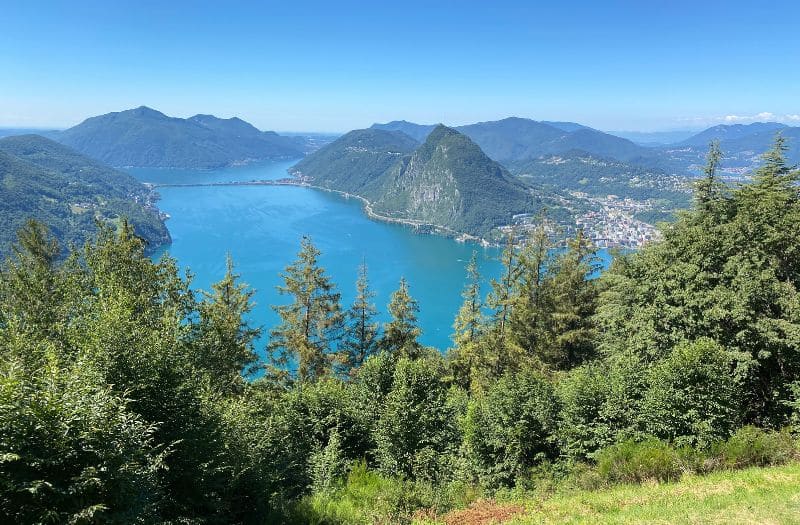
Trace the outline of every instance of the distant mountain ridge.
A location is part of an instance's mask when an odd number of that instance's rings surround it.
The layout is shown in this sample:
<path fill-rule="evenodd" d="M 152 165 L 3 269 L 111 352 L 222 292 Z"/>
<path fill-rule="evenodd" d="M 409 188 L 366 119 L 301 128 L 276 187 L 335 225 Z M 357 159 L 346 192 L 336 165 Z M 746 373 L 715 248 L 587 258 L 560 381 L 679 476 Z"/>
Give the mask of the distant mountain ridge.
<path fill-rule="evenodd" d="M 151 249 L 170 242 L 170 236 L 154 203 L 155 195 L 149 189 L 129 175 L 115 170 L 49 139 L 36 135 L 20 135 L 0 138 L 0 256 L 9 254 L 10 244 L 14 241 L 16 232 L 28 218 L 34 218 L 48 225 L 62 244 L 74 243 L 80 245 L 98 230 L 95 221 L 115 221 L 124 216 L 128 218 L 137 234 L 145 238 Z"/>
<path fill-rule="evenodd" d="M 578 123 L 542 121 L 516 117 L 509 117 L 504 119 L 459 126 L 453 128 L 469 137 L 492 159 L 503 164 L 533 159 L 545 155 L 564 153 L 575 150 L 581 150 L 593 155 L 627 161 L 654 154 L 651 149 L 635 144 L 629 140 L 596 130 Z M 395 121 L 384 124 L 374 124 L 371 128 L 401 131 L 418 140 L 423 140 L 433 129 L 433 125 L 422 125 L 404 121 Z"/>
<path fill-rule="evenodd" d="M 540 194 L 514 177 L 502 166 L 488 157 L 470 138 L 454 129 L 438 124 L 421 145 L 403 133 L 376 128 L 353 131 L 299 162 L 291 172 L 316 185 L 358 195 L 370 201 L 374 213 L 394 219 L 415 221 L 485 238 L 498 226 L 510 224 L 516 214 L 535 213 L 548 206 L 558 218 L 566 214 L 551 195 Z"/>
<path fill-rule="evenodd" d="M 120 167 L 211 168 L 258 160 L 299 158 L 305 154 L 305 141 L 299 137 L 284 137 L 272 132 L 263 132 L 239 118 L 223 119 L 208 115 L 196 115 L 187 119 L 171 117 L 145 106 L 133 109 L 92 117 L 73 127 L 52 135 L 54 139 L 84 154 L 107 164 Z"/>

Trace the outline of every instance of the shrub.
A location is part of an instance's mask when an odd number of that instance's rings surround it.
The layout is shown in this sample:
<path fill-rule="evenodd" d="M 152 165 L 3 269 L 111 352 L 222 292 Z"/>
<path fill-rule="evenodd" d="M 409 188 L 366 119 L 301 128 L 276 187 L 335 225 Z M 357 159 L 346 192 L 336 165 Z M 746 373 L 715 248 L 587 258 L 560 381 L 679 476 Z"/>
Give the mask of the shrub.
<path fill-rule="evenodd" d="M 128 410 L 127 401 L 113 394 L 87 362 L 79 361 L 70 366 L 57 363 L 52 357 L 42 370 L 27 376 L 12 360 L 0 364 L 0 521 L 18 523 L 127 523 L 155 521 L 156 505 L 161 496 L 156 475 L 161 465 L 162 455 L 152 441 L 153 428 Z"/>
<path fill-rule="evenodd" d="M 640 419 L 646 433 L 674 442 L 678 446 L 687 445 L 705 448 L 715 441 L 727 438 L 737 425 L 741 403 L 740 390 L 731 372 L 731 357 L 720 345 L 709 339 L 701 339 L 694 342 L 681 344 L 675 347 L 669 356 L 654 366 L 648 374 L 649 387 L 642 401 Z"/>
<path fill-rule="evenodd" d="M 744 468 L 752 466 L 761 466 L 776 465 L 788 462 L 797 456 L 797 445 L 793 438 L 787 430 L 779 432 L 759 429 L 753 426 L 745 426 L 740 429 L 727 440 L 714 447 L 714 454 L 723 468 Z"/>
<path fill-rule="evenodd" d="M 656 438 L 650 438 L 640 442 L 630 440 L 612 446 L 600 451 L 597 456 L 597 470 L 601 479 L 607 483 L 640 483 L 647 480 L 672 481 L 679 479 L 684 469 L 684 463 L 681 453 L 666 442 L 661 441 Z"/>
<path fill-rule="evenodd" d="M 449 475 L 451 470 L 449 466 L 460 439 L 457 426 L 456 409 L 448 400 L 449 385 L 446 380 L 446 369 L 440 356 L 415 359 L 402 358 L 398 361 L 391 390 L 387 397 L 376 431 L 377 450 L 376 454 L 381 472 L 415 479 L 439 480 Z"/>
<path fill-rule="evenodd" d="M 491 488 L 510 485 L 523 476 L 534 466 L 552 458 L 556 455 L 554 435 L 558 410 L 553 386 L 542 376 L 530 370 L 512 375 L 506 375 L 489 388 L 485 394 L 472 400 L 467 411 L 464 441 L 469 469 L 482 485 Z"/>

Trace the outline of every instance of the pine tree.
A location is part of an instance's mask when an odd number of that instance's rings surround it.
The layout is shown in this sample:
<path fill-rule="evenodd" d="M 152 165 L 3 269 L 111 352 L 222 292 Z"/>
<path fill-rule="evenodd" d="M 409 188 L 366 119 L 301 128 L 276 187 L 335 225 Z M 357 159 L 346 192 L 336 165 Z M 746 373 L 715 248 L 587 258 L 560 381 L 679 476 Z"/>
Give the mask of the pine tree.
<path fill-rule="evenodd" d="M 369 285 L 367 264 L 362 263 L 359 268 L 358 276 L 356 284 L 356 297 L 347 314 L 348 325 L 346 337 L 343 342 L 340 354 L 340 361 L 345 370 L 350 371 L 359 368 L 368 357 L 376 352 L 378 348 L 378 325 L 374 320 L 378 310 L 372 302 L 376 294 Z"/>
<path fill-rule="evenodd" d="M 228 254 L 226 262 L 226 274 L 220 281 L 212 285 L 212 292 L 203 292 L 204 300 L 197 305 L 200 314 L 199 327 L 199 342 L 204 363 L 220 389 L 229 389 L 242 385 L 242 372 L 256 361 L 257 357 L 254 350 L 254 341 L 260 334 L 260 329 L 251 327 L 246 320 L 246 315 L 253 310 L 254 304 L 252 300 L 255 291 L 239 281 L 240 275 L 235 273 L 232 258 Z"/>
<path fill-rule="evenodd" d="M 286 376 L 286 368 L 293 363 L 297 367 L 296 378 L 301 381 L 313 381 L 329 373 L 335 344 L 341 336 L 343 320 L 340 304 L 340 294 L 335 291 L 335 286 L 318 262 L 320 251 L 304 236 L 297 260 L 288 266 L 282 276 L 286 285 L 277 287 L 280 294 L 293 296 L 293 303 L 273 307 L 280 317 L 281 323 L 271 331 L 268 349 L 272 357 L 272 371 L 275 376 Z"/>
<path fill-rule="evenodd" d="M 518 278 L 519 268 L 517 262 L 517 254 L 514 244 L 513 234 L 509 234 L 506 239 L 506 243 L 500 259 L 503 269 L 503 274 L 500 280 L 492 279 L 491 283 L 491 291 L 487 298 L 487 305 L 494 311 L 493 318 L 493 325 L 499 344 L 503 344 L 506 336 L 507 324 L 512 313 L 513 291 Z"/>
<path fill-rule="evenodd" d="M 545 219 L 543 218 L 533 231 L 519 255 L 518 275 L 513 287 L 511 300 L 514 306 L 509 322 L 512 337 L 517 345 L 522 348 L 530 358 L 540 352 L 550 334 L 547 324 L 549 307 L 546 287 L 547 267 L 550 261 L 551 244 L 547 233 Z"/>
<path fill-rule="evenodd" d="M 722 152 L 720 148 L 720 143 L 717 139 L 710 143 L 706 166 L 703 168 L 704 177 L 695 183 L 695 199 L 699 210 L 707 212 L 711 211 L 723 194 L 725 186 L 717 179 L 717 171 L 722 158 Z"/>
<path fill-rule="evenodd" d="M 598 293 L 595 281 L 590 276 L 600 268 L 596 255 L 596 249 L 584 234 L 582 229 L 578 229 L 576 236 L 568 244 L 568 249 L 553 261 L 548 293 L 551 297 L 551 312 L 549 316 L 549 328 L 554 338 L 549 349 L 544 352 L 544 359 L 557 368 L 571 368 L 589 359 L 594 352 L 595 331 L 592 317 L 596 311 Z"/>
<path fill-rule="evenodd" d="M 466 269 L 467 275 L 467 281 L 462 294 L 463 302 L 458 312 L 453 326 L 454 332 L 452 338 L 455 345 L 450 355 L 451 365 L 457 380 L 461 385 L 466 387 L 471 383 L 474 369 L 478 368 L 482 360 L 480 340 L 485 330 L 485 320 L 483 315 L 480 288 L 481 279 L 477 264 L 477 252 L 473 251 L 470 261 Z"/>
<path fill-rule="evenodd" d="M 382 349 L 394 355 L 412 358 L 419 357 L 422 352 L 422 346 L 417 340 L 421 332 L 417 322 L 417 315 L 419 308 L 417 301 L 411 297 L 405 278 L 401 278 L 398 289 L 392 294 L 388 308 L 392 320 L 384 325 L 384 333 L 381 343 Z"/>

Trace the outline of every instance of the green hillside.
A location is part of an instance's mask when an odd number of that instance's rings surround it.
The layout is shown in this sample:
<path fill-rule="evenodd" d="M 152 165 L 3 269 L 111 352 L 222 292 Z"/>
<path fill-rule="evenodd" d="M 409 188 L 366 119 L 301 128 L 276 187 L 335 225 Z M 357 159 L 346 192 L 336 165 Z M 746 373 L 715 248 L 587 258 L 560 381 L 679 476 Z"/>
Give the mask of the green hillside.
<path fill-rule="evenodd" d="M 169 234 L 153 203 L 154 197 L 148 189 L 129 175 L 112 169 L 75 152 L 60 144 L 35 134 L 0 138 L 0 255 L 7 255 L 15 233 L 28 218 L 35 218 L 48 225 L 62 243 L 82 243 L 97 230 L 95 220 L 114 220 L 122 216 L 128 217 L 138 234 L 147 240 L 151 248 L 169 242 Z"/>
<path fill-rule="evenodd" d="M 196 168 L 214 168 L 252 160 L 298 158 L 305 153 L 305 145 L 302 139 L 281 136 L 271 132 L 262 132 L 240 119 L 220 119 L 210 115 L 198 115 L 189 119 L 173 118 L 143 106 L 138 108 L 89 118 L 80 124 L 55 135 L 56 140 L 88 156 L 113 166 Z"/>
<path fill-rule="evenodd" d="M 316 185 L 359 195 L 371 201 L 374 212 L 391 218 L 418 222 L 446 228 L 456 232 L 486 237 L 498 226 L 511 224 L 515 214 L 535 213 L 547 207 L 556 220 L 565 220 L 569 215 L 551 193 L 536 191 L 517 180 L 500 165 L 492 160 L 469 138 L 453 129 L 440 125 L 435 128 L 421 146 L 403 133 L 373 129 L 353 131 L 297 164 L 292 171 L 296 176 L 304 177 Z"/>

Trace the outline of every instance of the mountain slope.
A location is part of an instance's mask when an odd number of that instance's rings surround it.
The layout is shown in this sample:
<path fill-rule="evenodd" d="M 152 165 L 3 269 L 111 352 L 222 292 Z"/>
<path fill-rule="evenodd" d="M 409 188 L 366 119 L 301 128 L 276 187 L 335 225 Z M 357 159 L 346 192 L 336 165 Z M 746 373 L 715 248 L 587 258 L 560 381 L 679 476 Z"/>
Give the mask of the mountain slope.
<path fill-rule="evenodd" d="M 282 137 L 274 133 L 260 131 L 240 119 L 221 119 L 208 115 L 200 115 L 187 119 L 169 117 L 158 111 L 143 106 L 138 108 L 89 118 L 80 124 L 55 135 L 56 140 L 104 163 L 116 166 L 193 168 L 213 168 L 251 160 L 301 157 L 305 151 L 296 138 Z"/>
<path fill-rule="evenodd" d="M 316 185 L 363 196 L 371 200 L 379 196 L 379 185 L 383 176 L 397 161 L 414 151 L 418 144 L 414 139 L 402 133 L 373 128 L 352 131 L 323 147 L 318 151 L 308 156 L 291 168 L 291 172 L 297 176 L 308 177 Z"/>
<path fill-rule="evenodd" d="M 396 131 L 401 132 L 413 138 L 420 143 L 425 141 L 428 136 L 436 127 L 436 125 L 423 125 L 410 122 L 403 120 L 398 121 L 394 121 L 382 124 L 378 123 L 373 124 L 370 129 L 378 129 L 388 131 Z"/>
<path fill-rule="evenodd" d="M 709 128 L 688 138 L 679 143 L 681 145 L 696 146 L 707 148 L 709 144 L 712 140 L 720 140 L 720 142 L 735 141 L 740 140 L 753 135 L 765 135 L 774 136 L 775 132 L 788 127 L 784 124 L 773 122 L 759 122 L 746 125 L 741 124 L 729 125 L 720 125 Z"/>
<path fill-rule="evenodd" d="M 110 221 L 125 216 L 131 221 L 137 233 L 147 240 L 151 248 L 169 242 L 169 234 L 153 202 L 155 197 L 150 190 L 127 174 L 114 170 L 46 138 L 34 134 L 0 138 L 0 255 L 6 255 L 17 231 L 27 219 L 33 217 L 48 225 L 62 243 L 81 243 L 97 231 L 95 220 Z"/>
<path fill-rule="evenodd" d="M 562 219 L 569 216 L 552 194 L 537 192 L 514 177 L 498 163 L 492 160 L 470 139 L 454 129 L 439 125 L 428 136 L 425 142 L 417 147 L 415 142 L 404 134 L 374 128 L 351 132 L 300 162 L 292 169 L 292 173 L 316 185 L 359 195 L 370 201 L 373 211 L 383 216 L 441 227 L 456 232 L 486 237 L 498 226 L 511 224 L 516 214 L 537 212 L 547 205 L 553 218 Z"/>

